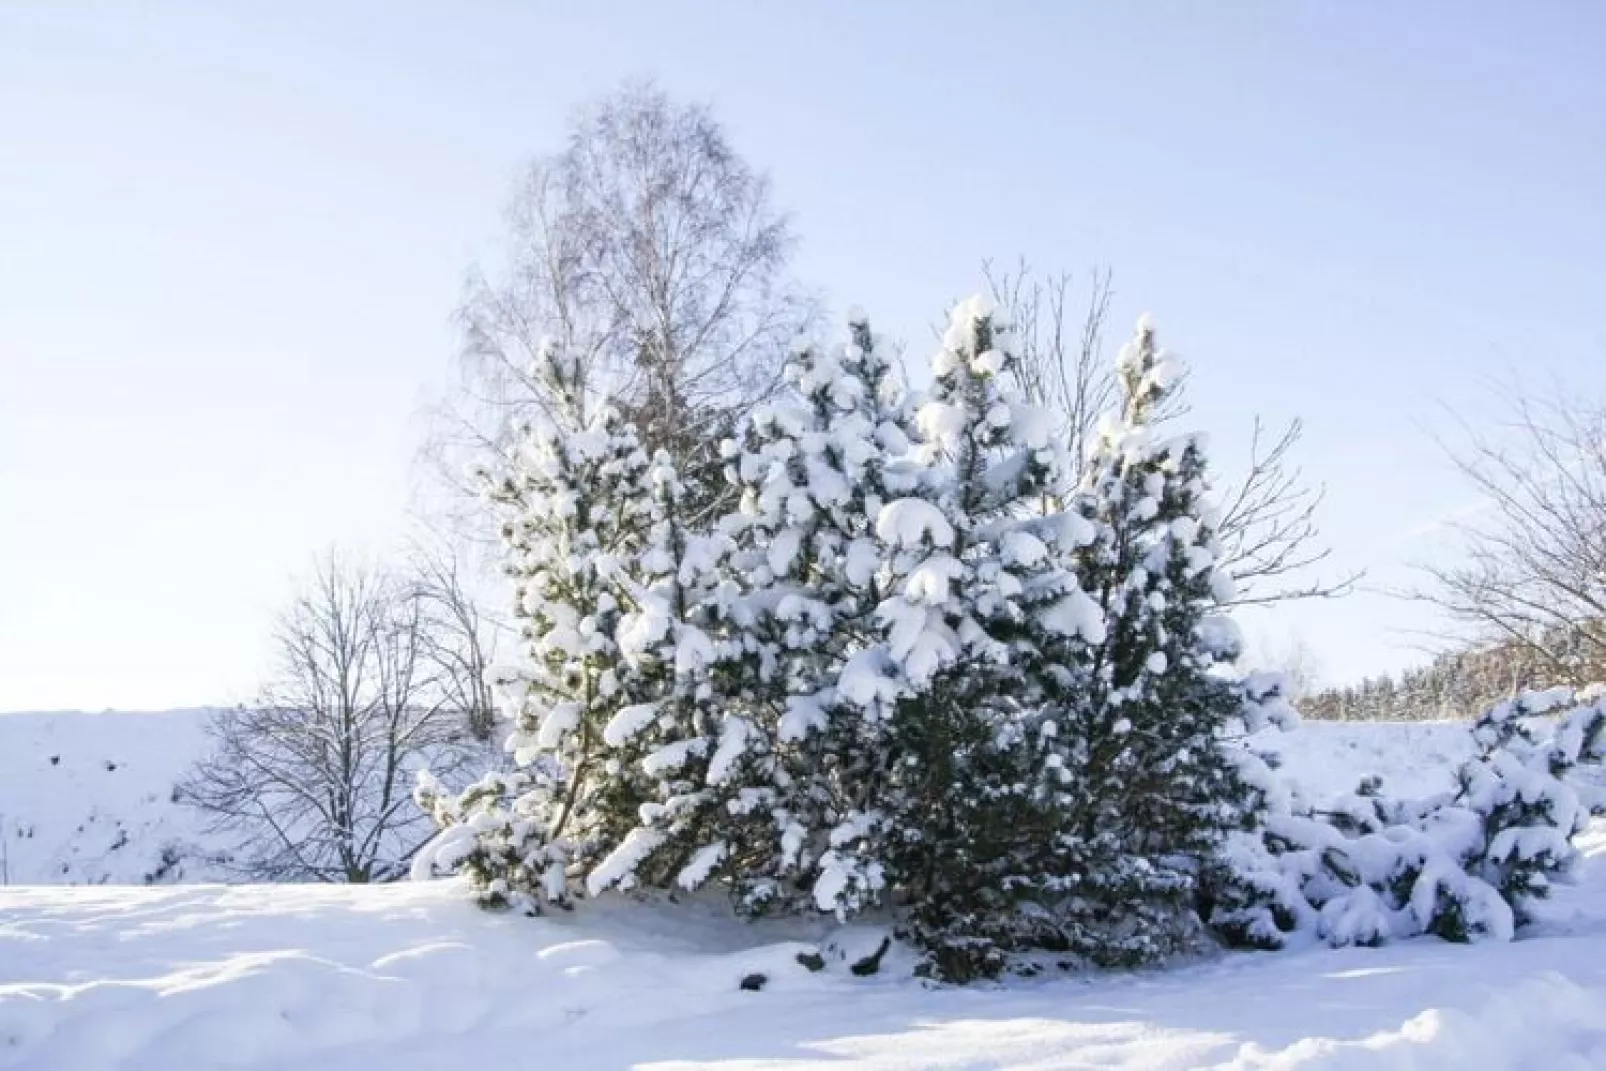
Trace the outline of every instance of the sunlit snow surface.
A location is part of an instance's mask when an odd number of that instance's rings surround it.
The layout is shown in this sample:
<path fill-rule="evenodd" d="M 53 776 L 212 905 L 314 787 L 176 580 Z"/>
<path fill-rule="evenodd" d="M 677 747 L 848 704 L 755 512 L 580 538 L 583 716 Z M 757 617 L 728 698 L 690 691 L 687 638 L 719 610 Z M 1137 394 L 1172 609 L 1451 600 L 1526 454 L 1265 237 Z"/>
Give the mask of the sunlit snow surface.
<path fill-rule="evenodd" d="M 877 977 L 855 978 L 846 963 L 874 947 L 875 932 L 851 929 L 819 974 L 796 963 L 797 951 L 826 934 L 801 926 L 735 924 L 713 902 L 645 906 L 608 898 L 569 914 L 534 920 L 482 913 L 451 882 L 373 888 L 180 886 L 163 888 L 15 887 L 0 889 L 0 1068 L 61 1069 L 297 1068 L 846 1068 L 1606 1068 L 1606 825 L 1596 824 L 1584 840 L 1589 858 L 1579 885 L 1562 890 L 1534 935 L 1510 944 L 1461 947 L 1427 939 L 1379 949 L 1229 955 L 1168 971 L 1058 978 L 963 989 L 925 989 L 895 957 Z M 1456 726 L 1313 726 L 1282 740 L 1289 768 L 1320 791 L 1346 791 L 1359 771 L 1380 767 L 1402 792 L 1430 791 L 1459 756 Z M 767 978 L 761 991 L 743 991 L 739 982 L 753 973 Z"/>

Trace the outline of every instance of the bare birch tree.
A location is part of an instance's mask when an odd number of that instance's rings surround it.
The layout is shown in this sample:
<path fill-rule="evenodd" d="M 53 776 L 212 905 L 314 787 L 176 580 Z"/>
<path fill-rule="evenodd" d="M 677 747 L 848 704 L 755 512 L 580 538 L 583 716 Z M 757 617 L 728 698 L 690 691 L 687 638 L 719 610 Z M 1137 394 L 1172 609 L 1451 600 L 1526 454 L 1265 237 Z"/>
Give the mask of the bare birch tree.
<path fill-rule="evenodd" d="M 480 454 L 503 447 L 512 431 L 553 402 L 533 372 L 544 339 L 555 337 L 576 361 L 581 404 L 605 393 L 635 420 L 648 448 L 667 448 L 690 474 L 716 459 L 717 444 L 743 410 L 774 383 L 792 339 L 812 317 L 812 305 L 785 274 L 793 239 L 787 218 L 772 206 L 769 183 L 737 154 L 707 107 L 676 103 L 652 85 L 631 85 L 576 112 L 565 148 L 531 162 L 509 207 L 507 260 L 498 272 L 474 272 L 460 316 L 465 332 L 462 394 L 450 408 L 432 454 L 458 462 L 464 446 Z"/>
<path fill-rule="evenodd" d="M 180 796 L 210 813 L 215 830 L 233 832 L 243 843 L 235 864 L 252 879 L 360 882 L 391 880 L 405 873 L 407 860 L 429 834 L 428 822 L 410 797 L 416 770 L 427 763 L 439 773 L 468 757 L 460 748 L 463 721 L 441 684 L 424 603 L 405 578 L 329 556 L 319 564 L 306 587 L 281 618 L 276 634 L 277 672 L 259 703 L 221 714 L 212 727 L 213 751 L 180 787 Z"/>
<path fill-rule="evenodd" d="M 1449 563 L 1425 566 L 1433 586 L 1427 596 L 1472 630 L 1476 639 L 1513 645 L 1537 658 L 1552 682 L 1582 685 L 1606 677 L 1606 401 L 1558 396 L 1554 398 L 1517 398 L 1510 418 L 1488 433 L 1469 429 L 1467 445 L 1451 452 L 1457 467 L 1482 500 L 1482 508 L 1466 520 L 1452 525 L 1464 538 L 1465 556 Z"/>
<path fill-rule="evenodd" d="M 1106 268 L 1090 272 L 1086 305 L 1079 309 L 1071 304 L 1073 278 L 1068 272 L 1038 276 L 1022 262 L 1012 271 L 999 271 L 990 263 L 984 263 L 984 276 L 996 302 L 1008 312 L 1019 354 L 1009 369 L 1016 386 L 1027 399 L 1061 416 L 1061 433 L 1078 464 L 1086 456 L 1101 415 L 1110 409 L 1118 393 L 1110 363 L 1104 359 L 1103 343 L 1112 293 L 1112 275 Z"/>

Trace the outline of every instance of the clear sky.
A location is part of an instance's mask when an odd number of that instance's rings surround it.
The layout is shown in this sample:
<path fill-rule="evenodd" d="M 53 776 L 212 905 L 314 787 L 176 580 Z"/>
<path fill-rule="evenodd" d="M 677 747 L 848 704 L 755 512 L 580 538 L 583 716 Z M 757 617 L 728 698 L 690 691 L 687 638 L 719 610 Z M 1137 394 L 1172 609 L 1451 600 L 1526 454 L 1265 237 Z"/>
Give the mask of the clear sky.
<path fill-rule="evenodd" d="M 652 75 L 673 95 L 712 102 L 739 150 L 769 173 L 802 238 L 796 269 L 841 308 L 857 302 L 919 358 L 947 301 L 978 288 L 980 258 L 1026 259 L 1044 268 L 1112 267 L 1121 323 L 1147 308 L 1195 369 L 1195 414 L 1231 468 L 1253 416 L 1306 418 L 1305 468 L 1330 491 L 1321 520 L 1341 566 L 1366 566 L 1380 588 L 1410 583 L 1409 562 L 1449 551 L 1438 525 L 1473 505 L 1431 440 L 1446 407 L 1477 413 L 1496 382 L 1562 383 L 1606 392 L 1606 7 L 1594 4 L 601 3 L 82 4 L 42 1 L 0 4 L 0 709 L 201 704 L 248 698 L 263 662 L 269 616 L 300 569 L 329 542 L 380 548 L 395 537 L 410 498 L 421 407 L 446 380 L 455 342 L 450 318 L 468 266 L 495 253 L 500 211 L 521 160 L 557 145 L 570 106 L 633 76 Z M 1247 630 L 1273 648 L 1301 635 L 1330 681 L 1415 662 L 1428 612 L 1375 593 L 1250 619 Z"/>

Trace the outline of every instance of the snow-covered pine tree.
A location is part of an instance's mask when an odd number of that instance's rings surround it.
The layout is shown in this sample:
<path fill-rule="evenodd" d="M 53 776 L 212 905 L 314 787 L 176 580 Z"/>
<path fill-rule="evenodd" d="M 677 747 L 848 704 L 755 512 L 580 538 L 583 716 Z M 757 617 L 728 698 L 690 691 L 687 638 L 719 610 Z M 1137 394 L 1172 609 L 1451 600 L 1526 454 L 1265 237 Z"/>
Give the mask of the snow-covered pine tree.
<path fill-rule="evenodd" d="M 903 902 L 910 932 L 927 949 L 931 972 L 954 980 L 1000 970 L 1007 950 L 1044 945 L 1043 892 L 1056 878 L 1036 866 L 1056 829 L 1049 784 L 1059 777 L 1049 764 L 1054 728 L 1044 709 L 1079 688 L 1077 646 L 1102 636 L 1099 609 L 1077 588 L 1069 554 L 1092 536 L 1091 526 L 1076 513 L 1057 508 L 1068 470 L 1048 416 L 1003 389 L 1009 354 L 1007 328 L 979 298 L 956 307 L 932 367 L 935 382 L 916 413 L 921 475 L 904 495 L 885 504 L 875 520 L 890 591 L 876 610 L 882 637 L 850 665 L 839 686 L 842 695 L 886 723 L 890 752 L 880 794 L 886 869 Z"/>
<path fill-rule="evenodd" d="M 728 860 L 736 846 L 718 837 L 724 796 L 720 789 L 732 766 L 757 744 L 748 719 L 715 681 L 723 655 L 725 622 L 736 593 L 719 568 L 728 546 L 722 537 L 695 532 L 686 523 L 685 491 L 668 454 L 660 449 L 649 468 L 651 525 L 635 573 L 621 581 L 620 600 L 628 606 L 615 635 L 620 657 L 615 669 L 621 691 L 633 700 L 601 728 L 605 757 L 600 780 L 607 786 L 609 815 L 630 808 L 630 828 L 586 874 L 586 890 L 593 896 L 608 888 L 695 889 Z"/>
<path fill-rule="evenodd" d="M 1591 814 L 1606 809 L 1606 795 L 1572 776 L 1579 765 L 1598 766 L 1606 761 L 1606 696 L 1598 690 L 1581 694 L 1566 687 L 1528 693 L 1490 707 L 1473 726 L 1478 755 L 1459 770 L 1456 801 L 1481 816 L 1481 838 L 1475 841 L 1466 863 L 1469 872 L 1492 885 L 1512 909 L 1514 926 L 1531 923 L 1535 904 L 1549 896 L 1555 879 L 1569 877 L 1581 859 L 1572 839 L 1585 828 Z"/>
<path fill-rule="evenodd" d="M 426 780 L 418 796 L 445 829 L 419 860 L 423 869 L 462 869 L 491 901 L 533 905 L 540 899 L 562 900 L 579 878 L 592 893 L 606 887 L 667 883 L 688 860 L 696 842 L 694 794 L 712 750 L 714 701 L 706 680 L 714 646 L 698 621 L 719 612 L 708 543 L 685 534 L 677 513 L 679 484 L 666 454 L 648 460 L 630 425 L 606 404 L 587 417 L 570 361 L 555 347 L 545 349 L 536 369 L 558 402 L 542 423 L 529 429 L 507 471 L 486 478 L 488 493 L 507 513 L 502 531 L 524 653 L 518 666 L 500 672 L 513 730 L 508 742 L 518 771 L 491 776 L 454 798 Z"/>
<path fill-rule="evenodd" d="M 645 459 L 629 426 L 608 409 L 581 423 L 577 410 L 532 433 L 513 470 L 497 482 L 527 651 L 514 698 L 516 773 L 451 797 L 426 784 L 421 796 L 448 828 L 420 858 L 421 869 L 466 868 L 491 900 L 561 899 L 575 889 L 694 888 L 714 878 L 738 889 L 750 909 L 853 911 L 888 896 L 939 976 L 957 980 L 1000 970 L 1009 951 L 1075 951 L 1096 962 L 1132 962 L 1168 952 L 1189 936 L 1187 908 L 1202 862 L 1256 797 L 1219 741 L 1225 723 L 1265 698 L 1213 671 L 1235 646 L 1232 631 L 1209 613 L 1215 598 L 1214 543 L 1202 505 L 1204 459 L 1193 440 L 1156 441 L 1151 426 L 1172 370 L 1146 329 L 1122 357 L 1127 407 L 1106 429 L 1086 487 L 1073 489 L 1051 417 L 1006 392 L 1008 330 L 975 299 L 956 308 L 932 368 L 934 382 L 911 419 L 892 389 L 884 356 L 861 321 L 845 349 L 801 354 L 787 397 L 758 411 L 727 459 L 743 507 L 713 532 L 690 529 L 681 484 L 667 456 Z M 552 354 L 547 371 L 561 382 L 565 364 Z"/>
<path fill-rule="evenodd" d="M 587 416 L 571 363 L 556 345 L 545 347 L 533 368 L 556 401 L 543 419 L 528 429 L 505 470 L 483 476 L 487 494 L 504 512 L 505 571 L 513 582 L 513 611 L 523 647 L 519 665 L 498 670 L 502 703 L 514 726 L 507 744 L 518 770 L 510 775 L 493 774 L 455 798 L 432 782 L 421 783 L 419 797 L 444 830 L 420 857 L 420 865 L 465 871 L 488 900 L 532 905 L 539 898 L 560 900 L 569 895 L 566 871 L 583 869 L 630 828 L 633 800 L 646 791 L 600 777 L 606 761 L 603 728 L 634 704 L 617 676 L 621 655 L 616 636 L 626 610 L 617 589 L 643 551 L 651 528 L 649 462 L 630 427 L 607 405 Z"/>
<path fill-rule="evenodd" d="M 1055 751 L 1066 771 L 1058 801 L 1064 825 L 1051 844 L 1067 880 L 1066 936 L 1071 949 L 1100 964 L 1131 964 L 1167 955 L 1196 940 L 1201 933 L 1193 907 L 1199 877 L 1214 857 L 1226 832 L 1241 825 L 1256 798 L 1220 741 L 1245 709 L 1244 689 L 1219 670 L 1238 653 L 1237 632 L 1215 608 L 1231 594 L 1227 576 L 1216 568 L 1219 550 L 1206 502 L 1206 459 L 1197 437 L 1161 437 L 1155 421 L 1180 375 L 1180 363 L 1159 348 L 1147 317 L 1117 359 L 1122 408 L 1102 423 L 1084 478 L 1081 507 L 1098 535 L 1079 555 L 1080 586 L 1098 603 L 1102 622 L 1082 689 L 1056 713 Z"/>
<path fill-rule="evenodd" d="M 895 492 L 909 446 L 902 390 L 864 316 L 854 314 L 846 344 L 826 349 L 803 347 L 786 367 L 787 391 L 751 413 L 740 440 L 727 443 L 729 479 L 740 495 L 740 507 L 722 523 L 738 547 L 733 564 L 745 587 L 739 687 L 735 667 L 722 679 L 753 717 L 755 733 L 771 749 L 766 763 L 753 748 L 739 775 L 726 780 L 728 822 L 744 828 L 730 837 L 747 845 L 736 880 L 741 904 L 752 912 L 809 908 L 850 913 L 873 901 L 884 883 L 884 863 L 874 849 L 880 817 L 875 805 L 886 757 L 882 722 L 840 697 L 836 685 L 846 665 L 875 639 L 874 612 L 882 596 L 882 553 L 872 525 L 888 495 Z"/>

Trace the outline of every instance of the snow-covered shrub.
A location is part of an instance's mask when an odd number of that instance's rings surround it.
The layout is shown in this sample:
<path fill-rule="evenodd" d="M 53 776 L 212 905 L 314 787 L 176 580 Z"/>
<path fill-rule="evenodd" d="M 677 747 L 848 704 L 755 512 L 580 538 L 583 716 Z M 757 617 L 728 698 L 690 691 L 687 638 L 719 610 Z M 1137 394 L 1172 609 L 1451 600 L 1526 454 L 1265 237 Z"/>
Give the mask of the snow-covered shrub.
<path fill-rule="evenodd" d="M 562 902 L 567 898 L 566 841 L 548 836 L 553 812 L 559 804 L 561 786 L 555 777 L 535 774 L 489 774 L 457 795 L 446 791 L 437 778 L 427 772 L 419 776 L 414 798 L 442 830 L 415 855 L 410 866 L 413 880 L 423 880 L 440 874 L 461 873 L 469 879 L 483 903 L 500 907 L 518 904 L 533 908 L 541 900 Z"/>
<path fill-rule="evenodd" d="M 1392 799 L 1383 793 L 1380 778 L 1364 779 L 1357 792 L 1319 810 L 1290 800 L 1264 768 L 1257 778 L 1271 804 L 1256 830 L 1233 837 L 1209 921 L 1231 944 L 1272 949 L 1308 938 L 1335 945 L 1372 944 L 1429 933 L 1454 941 L 1511 938 L 1516 927 L 1531 921 L 1533 903 L 1547 896 L 1554 882 L 1567 879 L 1580 858 L 1571 840 L 1606 803 L 1577 775 L 1580 766 L 1599 766 L 1606 758 L 1606 699 L 1555 688 L 1494 705 L 1470 730 L 1479 751 L 1459 769 L 1456 790 L 1423 800 Z"/>

